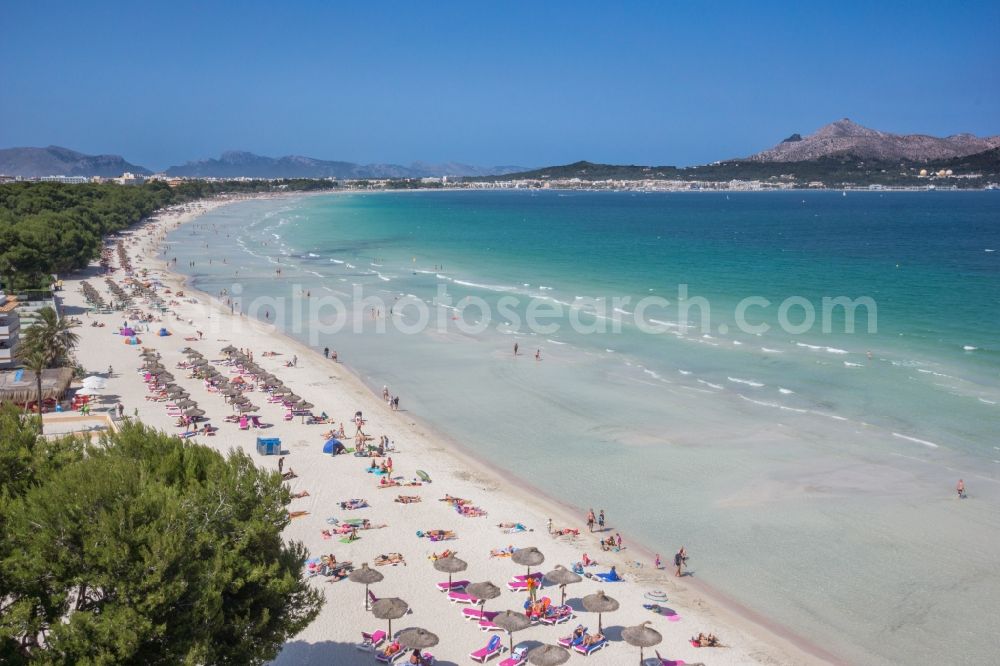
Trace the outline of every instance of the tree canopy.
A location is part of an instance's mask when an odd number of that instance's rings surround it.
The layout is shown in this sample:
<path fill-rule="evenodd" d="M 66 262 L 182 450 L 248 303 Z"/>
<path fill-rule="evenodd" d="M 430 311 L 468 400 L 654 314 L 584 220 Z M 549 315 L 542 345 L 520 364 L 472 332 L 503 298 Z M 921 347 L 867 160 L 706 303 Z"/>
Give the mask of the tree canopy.
<path fill-rule="evenodd" d="M 306 551 L 300 543 L 284 541 L 280 533 L 288 522 L 289 493 L 277 474 L 260 469 L 242 452 L 220 453 L 132 423 L 109 435 L 98 445 L 84 445 L 80 439 L 47 440 L 37 436 L 30 419 L 8 407 L 0 410 L 0 662 L 10 664 L 258 664 L 275 657 L 284 642 L 304 628 L 318 613 L 323 597 L 302 579 Z"/>
<path fill-rule="evenodd" d="M 13 288 L 34 288 L 47 286 L 49 275 L 82 268 L 98 256 L 103 236 L 127 228 L 162 207 L 224 192 L 243 192 L 327 189 L 334 186 L 330 181 L 290 180 L 284 181 L 189 181 L 172 188 L 160 180 L 136 186 L 125 186 L 112 183 L 96 184 L 65 184 L 49 182 L 22 182 L 0 185 L 0 278 Z"/>

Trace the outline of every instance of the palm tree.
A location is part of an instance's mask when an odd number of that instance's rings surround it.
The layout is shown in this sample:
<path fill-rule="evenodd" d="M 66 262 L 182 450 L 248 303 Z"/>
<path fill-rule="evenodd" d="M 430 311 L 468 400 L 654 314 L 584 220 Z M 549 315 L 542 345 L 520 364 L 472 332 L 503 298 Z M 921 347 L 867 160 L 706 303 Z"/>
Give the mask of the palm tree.
<path fill-rule="evenodd" d="M 58 367 L 68 363 L 70 354 L 79 341 L 79 335 L 71 330 L 79 325 L 58 316 L 54 309 L 47 307 L 38 311 L 38 321 L 24 332 L 20 345 L 27 356 L 36 351 L 42 352 L 46 359 L 46 367 Z"/>
<path fill-rule="evenodd" d="M 37 392 L 37 411 L 39 422 L 39 433 L 43 433 L 42 410 L 42 373 L 48 366 L 48 358 L 41 350 L 36 349 L 29 350 L 19 355 L 21 361 L 25 368 L 35 373 Z"/>

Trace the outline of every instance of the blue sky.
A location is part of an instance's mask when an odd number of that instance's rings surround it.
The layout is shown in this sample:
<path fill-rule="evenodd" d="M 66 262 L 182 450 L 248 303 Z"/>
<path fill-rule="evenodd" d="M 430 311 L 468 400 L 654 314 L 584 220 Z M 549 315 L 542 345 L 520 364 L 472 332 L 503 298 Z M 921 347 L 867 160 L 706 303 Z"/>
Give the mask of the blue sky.
<path fill-rule="evenodd" d="M 231 2 L 6 2 L 0 10 L 0 147 L 56 144 L 87 152 L 119 153 L 134 162 L 156 169 L 238 148 L 268 155 L 298 154 L 360 162 L 460 161 L 484 165 L 547 165 L 585 159 L 612 163 L 693 164 L 756 152 L 797 131 L 804 134 L 845 115 L 867 126 L 897 132 L 998 134 L 1000 123 L 1000 2 L 799 2 L 497 3 Z"/>

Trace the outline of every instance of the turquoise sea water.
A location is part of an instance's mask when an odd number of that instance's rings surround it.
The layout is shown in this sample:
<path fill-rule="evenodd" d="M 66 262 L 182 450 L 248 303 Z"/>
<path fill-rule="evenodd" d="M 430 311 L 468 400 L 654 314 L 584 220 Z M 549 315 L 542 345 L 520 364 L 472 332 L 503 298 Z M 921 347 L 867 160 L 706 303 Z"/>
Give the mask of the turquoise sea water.
<path fill-rule="evenodd" d="M 665 555 L 686 544 L 696 576 L 853 663 L 987 663 L 1000 645 L 1000 193 L 648 193 L 537 192 L 436 192 L 324 196 L 233 204 L 171 234 L 168 252 L 206 293 L 239 292 L 241 308 L 277 319 L 305 342 L 332 348 L 375 389 L 388 383 L 404 407 L 484 458 L 578 507 L 605 508 L 614 527 Z M 842 296 L 875 304 L 856 309 L 855 333 L 845 332 L 844 310 L 835 308 L 824 333 L 822 299 Z M 562 311 L 540 321 L 555 330 L 531 330 L 525 323 L 529 309 L 543 313 Z M 687 285 L 690 327 L 680 323 L 679 285 Z M 954 500 L 954 484 L 961 476 L 971 491 L 968 501 Z M 749 308 L 741 328 L 736 306 L 746 297 L 762 298 Z M 480 299 L 490 318 L 477 306 L 455 309 L 463 297 Z M 816 312 L 816 325 L 796 330 L 809 308 Z M 778 317 L 781 303 L 792 304 L 784 330 Z"/>

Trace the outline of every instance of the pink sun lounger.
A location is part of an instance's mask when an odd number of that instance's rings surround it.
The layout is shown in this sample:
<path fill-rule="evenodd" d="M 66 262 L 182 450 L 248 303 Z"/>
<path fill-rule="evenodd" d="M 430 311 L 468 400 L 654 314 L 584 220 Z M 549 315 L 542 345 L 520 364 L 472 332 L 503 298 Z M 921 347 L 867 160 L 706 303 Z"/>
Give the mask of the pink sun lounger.
<path fill-rule="evenodd" d="M 534 573 L 525 575 L 516 575 L 511 577 L 511 581 L 526 582 L 529 578 L 534 579 L 540 582 L 544 575 L 543 573 L 539 572 Z"/>
<path fill-rule="evenodd" d="M 493 635 L 487 645 L 480 649 L 469 654 L 470 658 L 481 663 L 483 663 L 489 659 L 500 654 L 502 650 L 502 638 L 498 635 Z"/>
<path fill-rule="evenodd" d="M 478 604 L 480 600 L 472 595 L 463 592 L 453 591 L 449 591 L 447 596 L 450 602 L 454 603 L 469 604 Z"/>
<path fill-rule="evenodd" d="M 454 591 L 459 592 L 464 590 L 471 582 L 466 580 L 462 580 L 460 581 L 452 581 L 450 587 L 447 581 L 437 583 L 436 586 L 438 590 L 442 592 L 449 591 Z"/>
<path fill-rule="evenodd" d="M 682 660 L 671 660 L 664 658 L 656 650 L 656 658 L 659 660 L 660 666 L 683 666 L 687 663 Z"/>
<path fill-rule="evenodd" d="M 528 651 L 527 648 L 520 647 L 516 647 L 510 656 L 499 662 L 497 666 L 522 666 L 527 663 L 527 655 Z"/>
<path fill-rule="evenodd" d="M 489 611 L 485 611 L 475 608 L 465 608 L 461 610 L 465 619 L 481 621 L 483 620 L 492 621 L 500 612 Z"/>
<path fill-rule="evenodd" d="M 380 646 L 385 640 L 387 636 L 386 632 L 382 630 L 377 631 L 372 633 L 362 632 L 362 642 L 355 646 L 360 650 L 365 650 L 370 651 Z"/>
<path fill-rule="evenodd" d="M 548 613 L 543 617 L 538 620 L 543 624 L 549 625 L 551 626 L 563 623 L 574 617 L 573 609 L 568 605 L 555 607 L 550 608 Z"/>

